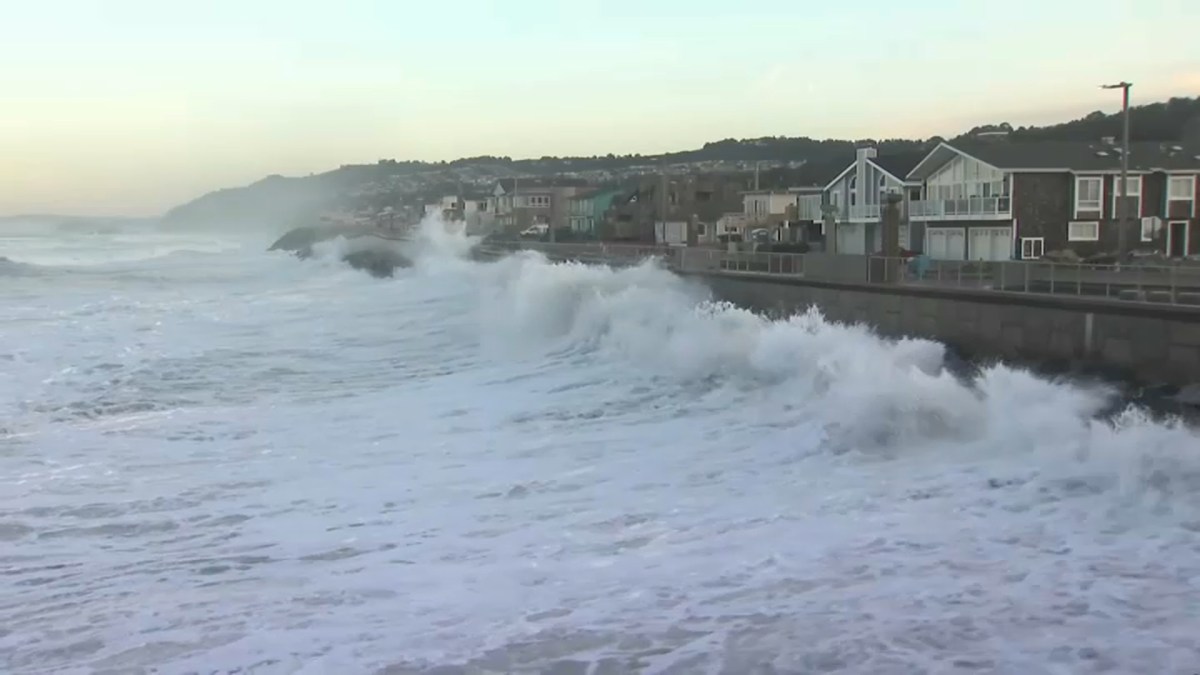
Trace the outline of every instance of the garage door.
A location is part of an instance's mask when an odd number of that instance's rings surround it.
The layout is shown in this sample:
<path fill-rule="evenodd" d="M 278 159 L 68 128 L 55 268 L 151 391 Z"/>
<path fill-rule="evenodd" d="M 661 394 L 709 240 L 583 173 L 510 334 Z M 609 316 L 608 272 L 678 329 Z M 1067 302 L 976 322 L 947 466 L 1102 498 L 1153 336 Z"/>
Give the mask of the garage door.
<path fill-rule="evenodd" d="M 859 255 L 865 254 L 865 245 L 864 226 L 861 224 L 837 224 L 838 249 L 838 253 L 842 254 Z"/>
<path fill-rule="evenodd" d="M 970 260 L 994 261 L 1010 259 L 1012 246 L 1011 233 L 1011 228 L 1006 227 L 1002 228 L 971 228 L 970 233 Z"/>
<path fill-rule="evenodd" d="M 926 253 L 931 259 L 954 260 L 963 260 L 965 256 L 965 231 L 961 228 L 927 228 L 927 240 Z"/>

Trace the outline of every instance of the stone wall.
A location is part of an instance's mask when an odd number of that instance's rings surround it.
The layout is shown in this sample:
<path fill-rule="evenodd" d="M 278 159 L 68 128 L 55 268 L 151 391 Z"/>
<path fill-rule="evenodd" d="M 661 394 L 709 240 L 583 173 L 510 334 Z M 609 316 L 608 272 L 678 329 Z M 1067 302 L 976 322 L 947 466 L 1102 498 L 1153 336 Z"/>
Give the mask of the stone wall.
<path fill-rule="evenodd" d="M 1134 381 L 1177 384 L 1200 382 L 1200 311 L 1192 308 L 1079 298 L 964 290 L 817 283 L 796 279 L 756 278 L 720 273 L 689 275 L 704 281 L 718 298 L 755 310 L 790 314 L 816 304 L 830 320 L 871 324 L 881 335 L 925 337 L 943 342 L 970 356 L 1103 369 Z"/>

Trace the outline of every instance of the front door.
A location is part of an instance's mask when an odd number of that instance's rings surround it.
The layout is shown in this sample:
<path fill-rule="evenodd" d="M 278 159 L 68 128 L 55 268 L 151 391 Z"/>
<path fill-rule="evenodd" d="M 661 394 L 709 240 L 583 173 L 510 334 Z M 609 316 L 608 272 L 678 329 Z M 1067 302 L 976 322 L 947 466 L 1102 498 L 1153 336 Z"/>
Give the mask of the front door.
<path fill-rule="evenodd" d="M 1184 257 L 1187 253 L 1189 249 L 1189 230 L 1187 221 L 1173 221 L 1168 224 L 1167 251 L 1168 257 Z"/>

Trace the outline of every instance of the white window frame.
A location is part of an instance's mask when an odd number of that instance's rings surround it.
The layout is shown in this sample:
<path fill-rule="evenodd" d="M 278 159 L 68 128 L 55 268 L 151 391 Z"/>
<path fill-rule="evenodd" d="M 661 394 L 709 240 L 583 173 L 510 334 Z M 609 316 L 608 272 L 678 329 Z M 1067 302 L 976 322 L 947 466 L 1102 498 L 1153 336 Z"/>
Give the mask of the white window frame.
<path fill-rule="evenodd" d="M 1083 242 L 1090 241 L 1099 241 L 1100 224 L 1099 221 L 1084 220 L 1086 221 L 1070 221 L 1068 224 L 1068 241 L 1079 241 Z M 1094 227 L 1092 236 L 1082 236 L 1074 229 L 1079 226 L 1090 226 Z"/>
<path fill-rule="evenodd" d="M 1128 198 L 1136 198 L 1136 207 L 1131 217 L 1140 218 L 1142 213 L 1142 197 L 1143 175 L 1127 176 L 1128 181 L 1136 186 L 1136 190 L 1129 190 L 1126 196 Z M 1112 213 L 1112 218 L 1116 220 L 1120 216 L 1117 206 L 1120 195 L 1120 176 L 1116 175 L 1113 181 L 1113 191 L 1111 203 Z M 1127 189 L 1132 186 L 1127 183 Z"/>
<path fill-rule="evenodd" d="M 1167 201 L 1193 201 L 1195 197 L 1195 190 L 1196 178 L 1192 175 L 1168 175 Z M 1176 181 L 1180 181 L 1186 184 L 1187 190 L 1185 195 L 1180 195 L 1174 194 L 1172 188 L 1176 183 Z"/>
<path fill-rule="evenodd" d="M 1021 247 L 1021 260 L 1036 260 L 1041 258 L 1044 254 L 1044 237 L 1024 237 L 1020 239 Z"/>
<path fill-rule="evenodd" d="M 1161 221 L 1157 217 L 1149 216 L 1140 219 L 1140 236 L 1141 242 L 1152 242 L 1161 230 L 1161 227 L 1155 227 Z"/>
<path fill-rule="evenodd" d="M 1076 218 L 1082 211 L 1101 213 L 1103 208 L 1103 177 L 1099 176 L 1077 176 L 1075 186 L 1075 202 L 1074 207 Z M 1088 200 L 1086 209 L 1081 197 L 1082 191 L 1080 186 L 1085 183 L 1093 183 L 1097 185 L 1097 198 L 1094 200 Z M 1089 207 L 1094 203 L 1095 208 Z"/>

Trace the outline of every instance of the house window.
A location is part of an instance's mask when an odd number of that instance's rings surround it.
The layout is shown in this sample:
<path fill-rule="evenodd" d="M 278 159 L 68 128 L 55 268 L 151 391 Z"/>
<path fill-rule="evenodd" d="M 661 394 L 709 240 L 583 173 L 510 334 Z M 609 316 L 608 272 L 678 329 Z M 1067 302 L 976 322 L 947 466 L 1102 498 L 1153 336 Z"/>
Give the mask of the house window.
<path fill-rule="evenodd" d="M 1161 221 L 1156 217 L 1145 217 L 1141 219 L 1141 242 L 1152 242 L 1161 230 Z"/>
<path fill-rule="evenodd" d="M 1193 176 L 1170 176 L 1168 186 L 1168 201 L 1192 201 L 1194 198 L 1195 180 Z"/>
<path fill-rule="evenodd" d="M 1076 214 L 1083 212 L 1100 212 L 1102 208 L 1102 187 L 1103 179 L 1099 177 L 1077 177 L 1076 182 L 1076 193 L 1075 210 Z"/>
<path fill-rule="evenodd" d="M 1021 238 L 1021 257 L 1025 260 L 1033 260 L 1040 259 L 1044 252 L 1044 238 Z"/>
<path fill-rule="evenodd" d="M 1099 241 L 1099 222 L 1093 221 L 1078 221 L 1068 223 L 1068 241 Z"/>
<path fill-rule="evenodd" d="M 1126 178 L 1126 194 L 1127 198 L 1134 201 L 1133 209 L 1128 215 L 1132 217 L 1138 217 L 1141 212 L 1141 191 L 1142 179 L 1140 175 Z M 1113 187 L 1112 207 L 1114 217 L 1118 217 L 1121 215 L 1118 207 L 1118 201 L 1120 194 L 1120 177 L 1114 178 Z"/>

